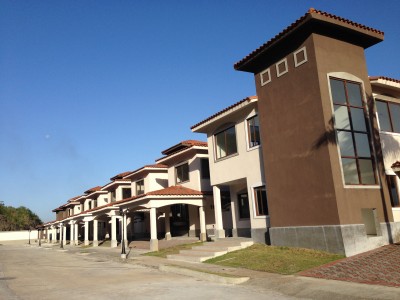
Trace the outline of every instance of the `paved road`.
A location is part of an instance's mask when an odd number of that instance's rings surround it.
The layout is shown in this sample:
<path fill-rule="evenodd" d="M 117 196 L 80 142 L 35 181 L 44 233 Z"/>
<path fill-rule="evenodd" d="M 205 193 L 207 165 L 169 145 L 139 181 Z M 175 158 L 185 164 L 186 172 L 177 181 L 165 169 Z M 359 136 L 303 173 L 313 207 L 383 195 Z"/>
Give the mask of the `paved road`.
<path fill-rule="evenodd" d="M 1 245 L 0 250 L 0 300 L 15 299 L 109 299 L 208 299 L 294 299 L 274 291 L 254 290 L 246 286 L 237 286 L 212 283 L 172 274 L 134 264 L 118 262 L 96 256 L 66 253 L 55 249 L 49 249 L 19 245 Z"/>

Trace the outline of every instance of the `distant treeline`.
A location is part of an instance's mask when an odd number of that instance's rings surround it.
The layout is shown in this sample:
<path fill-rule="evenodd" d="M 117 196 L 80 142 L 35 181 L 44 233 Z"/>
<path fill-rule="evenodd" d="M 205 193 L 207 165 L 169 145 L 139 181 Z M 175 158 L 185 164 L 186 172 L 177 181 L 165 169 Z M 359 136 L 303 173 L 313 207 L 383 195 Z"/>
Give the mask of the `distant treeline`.
<path fill-rule="evenodd" d="M 3 202 L 0 201 L 0 231 L 13 231 L 34 229 L 38 225 L 42 224 L 42 222 L 38 216 L 29 209 L 25 207 L 21 206 L 22 207 L 15 208 L 11 206 L 5 206 Z"/>

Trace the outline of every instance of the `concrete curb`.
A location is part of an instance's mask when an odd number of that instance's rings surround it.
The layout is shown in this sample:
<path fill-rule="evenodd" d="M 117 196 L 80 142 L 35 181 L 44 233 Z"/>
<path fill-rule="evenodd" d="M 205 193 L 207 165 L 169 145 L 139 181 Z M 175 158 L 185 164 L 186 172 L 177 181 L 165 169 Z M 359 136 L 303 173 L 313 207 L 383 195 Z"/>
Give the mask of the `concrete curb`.
<path fill-rule="evenodd" d="M 160 271 L 166 272 L 170 272 L 176 274 L 188 276 L 197 278 L 202 280 L 220 283 L 227 284 L 240 284 L 245 282 L 249 280 L 251 278 L 247 277 L 227 277 L 209 273 L 203 272 L 200 270 L 194 270 L 183 267 L 180 267 L 168 265 L 161 265 L 158 267 Z"/>

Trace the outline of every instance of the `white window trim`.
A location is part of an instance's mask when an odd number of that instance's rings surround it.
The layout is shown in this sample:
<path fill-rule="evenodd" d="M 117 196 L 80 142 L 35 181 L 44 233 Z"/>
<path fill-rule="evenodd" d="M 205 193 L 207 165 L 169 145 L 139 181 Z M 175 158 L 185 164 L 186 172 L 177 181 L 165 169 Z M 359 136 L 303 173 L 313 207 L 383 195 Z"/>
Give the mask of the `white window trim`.
<path fill-rule="evenodd" d="M 257 182 L 250 186 L 251 192 L 251 194 L 249 198 L 251 198 L 252 203 L 253 219 L 269 219 L 270 217 L 270 215 L 257 215 L 256 203 L 255 194 L 255 188 L 264 187 L 267 192 L 267 188 L 265 182 Z M 268 202 L 268 195 L 267 197 L 267 204 Z"/>
<path fill-rule="evenodd" d="M 276 71 L 277 77 L 279 77 L 287 73 L 288 73 L 288 67 L 287 58 L 285 58 L 280 61 L 276 63 Z M 281 72 L 279 70 L 279 66 L 283 63 L 285 67 L 285 70 Z"/>
<path fill-rule="evenodd" d="M 399 105 L 400 103 L 400 99 L 395 98 L 387 96 L 377 94 L 373 94 L 376 117 L 378 123 L 378 127 L 380 132 L 381 133 L 389 135 L 400 136 L 400 133 L 388 131 L 381 130 L 378 111 L 376 107 L 376 101 L 387 102 L 388 102 Z"/>
<path fill-rule="evenodd" d="M 349 73 L 345 72 L 332 72 L 327 74 L 327 78 L 328 90 L 330 99 L 332 118 L 334 117 L 334 109 L 331 89 L 330 82 L 330 77 L 333 77 L 341 79 L 353 81 L 361 84 L 363 100 L 362 98 L 367 114 L 366 116 L 367 120 L 367 125 L 369 128 L 370 133 L 372 133 L 371 121 L 369 117 L 369 113 L 368 106 L 366 102 L 367 96 L 366 98 L 364 83 L 361 79 Z M 375 163 L 375 174 L 378 182 L 374 185 L 350 185 L 345 183 L 344 173 L 343 168 L 338 138 L 335 125 L 334 126 L 336 143 L 336 147 L 338 152 L 338 158 L 341 171 L 343 187 L 349 189 L 381 189 L 381 184 L 379 174 L 377 168 L 377 161 L 375 146 L 372 140 L 372 150 L 374 155 Z M 373 138 L 371 135 L 371 139 Z"/>
<path fill-rule="evenodd" d="M 307 62 L 308 60 L 307 54 L 306 47 L 304 46 L 293 53 L 294 59 L 294 63 L 296 68 L 297 67 Z M 299 52 L 303 52 L 304 54 L 304 60 L 303 60 L 299 62 L 297 60 L 297 54 L 301 53 Z"/>
<path fill-rule="evenodd" d="M 270 81 L 271 83 L 271 75 L 270 68 L 267 68 L 267 69 L 261 72 L 260 75 L 260 80 L 261 86 L 263 86 L 269 83 Z M 263 76 L 264 74 L 268 74 L 269 79 L 266 81 L 265 82 Z"/>

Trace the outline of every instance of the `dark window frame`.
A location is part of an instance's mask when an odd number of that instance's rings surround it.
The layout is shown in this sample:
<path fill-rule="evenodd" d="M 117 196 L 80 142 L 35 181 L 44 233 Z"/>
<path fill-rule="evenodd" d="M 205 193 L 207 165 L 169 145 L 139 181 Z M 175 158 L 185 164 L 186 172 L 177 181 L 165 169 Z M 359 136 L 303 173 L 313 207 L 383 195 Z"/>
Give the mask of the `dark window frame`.
<path fill-rule="evenodd" d="M 141 195 L 145 193 L 144 183 L 144 179 L 142 179 L 135 182 L 135 188 L 136 196 L 137 196 Z"/>
<path fill-rule="evenodd" d="M 265 185 L 263 186 L 255 187 L 254 190 L 254 199 L 256 211 L 256 216 L 269 216 L 268 202 L 268 198 L 266 193 L 266 189 Z M 261 198 L 261 203 L 259 200 L 259 193 L 265 193 L 265 202 L 264 204 Z M 260 209 L 260 203 L 262 204 L 262 207 Z"/>
<path fill-rule="evenodd" d="M 400 196 L 398 192 L 399 191 L 397 181 L 396 179 L 397 175 L 388 175 L 386 176 L 388 185 L 391 203 L 392 207 L 400 208 Z M 395 189 L 395 195 L 393 195 L 393 189 Z"/>
<path fill-rule="evenodd" d="M 253 124 L 251 124 L 251 121 L 256 119 L 257 118 L 259 124 L 259 121 L 258 114 L 255 115 L 250 117 L 246 120 L 247 126 L 248 138 L 248 142 L 249 148 L 252 148 L 257 147 L 261 145 L 260 131 L 259 127 L 261 126 L 258 126 L 258 141 L 257 138 L 257 133 L 255 129 L 253 133 L 252 126 L 253 128 L 257 127 Z M 253 140 L 254 138 L 254 142 Z"/>
<path fill-rule="evenodd" d="M 385 104 L 388 114 L 390 129 L 389 131 L 385 130 L 382 130 L 381 125 L 381 120 L 379 120 L 379 122 L 380 130 L 382 131 L 396 133 L 400 133 L 400 130 L 396 131 L 394 129 L 393 117 L 393 113 L 391 109 L 390 110 L 391 106 L 399 106 L 400 108 L 400 103 L 397 103 L 380 99 L 379 98 L 374 101 L 377 102 Z M 378 120 L 379 118 L 379 113 L 378 108 L 376 108 L 378 115 Z"/>
<path fill-rule="evenodd" d="M 208 158 L 200 158 L 200 164 L 201 170 L 200 168 L 201 175 L 201 179 L 210 179 L 210 175 L 209 160 Z"/>
<path fill-rule="evenodd" d="M 338 147 L 339 145 L 339 151 L 341 160 L 346 159 L 352 159 L 356 161 L 356 165 L 358 180 L 359 183 L 346 183 L 345 172 L 342 161 L 342 172 L 344 179 L 346 185 L 360 186 L 364 186 L 378 185 L 375 156 L 374 148 L 372 143 L 372 139 L 370 125 L 367 112 L 366 105 L 363 95 L 363 91 L 362 84 L 358 82 L 341 78 L 333 77 L 330 76 L 329 79 L 330 83 L 333 80 L 340 81 L 344 84 L 345 98 L 345 105 L 339 101 L 336 102 L 333 96 L 332 84 L 330 85 L 330 89 L 332 97 L 332 101 L 333 107 L 337 106 L 346 107 L 347 109 L 347 114 L 349 122 L 350 129 L 340 128 L 341 129 L 336 128 L 336 122 L 335 127 L 337 142 Z M 342 155 L 340 148 L 338 133 L 340 132 L 346 132 L 351 134 L 352 142 L 351 140 L 354 151 L 354 156 Z M 356 134 L 367 134 L 370 155 L 369 157 L 365 156 L 359 156 L 355 138 Z M 360 161 L 366 160 L 370 161 L 372 165 L 372 170 L 374 178 L 375 183 L 363 183 L 361 173 Z M 366 131 L 358 130 L 354 129 L 353 118 L 351 112 L 351 108 L 358 109 L 362 109 L 364 114 L 365 127 Z M 350 103 L 348 89 L 347 84 L 353 84 L 358 85 L 360 94 L 361 102 L 362 106 L 358 106 Z"/>
<path fill-rule="evenodd" d="M 189 163 L 187 162 L 180 164 L 175 167 L 175 180 L 177 184 L 180 184 L 191 181 L 190 180 L 189 169 Z M 186 177 L 185 174 L 187 174 L 187 179 Z M 187 170 L 184 169 L 187 168 Z"/>
<path fill-rule="evenodd" d="M 132 192 L 131 188 L 122 188 L 122 199 L 124 199 L 131 198 L 132 196 Z M 128 191 L 129 191 L 129 193 L 125 192 Z M 125 194 L 126 193 L 128 194 Z"/>
<path fill-rule="evenodd" d="M 236 125 L 234 124 L 221 130 L 214 134 L 214 148 L 216 160 L 224 159 L 224 158 L 237 154 L 238 152 L 237 142 Z M 227 142 L 227 134 L 228 130 L 232 129 L 232 127 L 234 131 L 235 145 L 235 151 L 231 152 L 225 151 L 227 153 L 223 156 L 221 156 L 219 155 L 218 146 L 218 141 L 217 143 L 218 137 L 220 134 L 224 134 L 224 145 L 226 150 L 228 150 L 227 147 L 228 143 Z"/>

